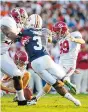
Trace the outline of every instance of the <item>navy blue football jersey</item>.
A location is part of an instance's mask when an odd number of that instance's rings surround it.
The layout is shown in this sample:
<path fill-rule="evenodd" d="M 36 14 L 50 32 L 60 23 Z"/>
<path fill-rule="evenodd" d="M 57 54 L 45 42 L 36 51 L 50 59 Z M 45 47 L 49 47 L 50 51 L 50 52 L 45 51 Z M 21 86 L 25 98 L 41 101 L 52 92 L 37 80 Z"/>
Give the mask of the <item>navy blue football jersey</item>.
<path fill-rule="evenodd" d="M 26 29 L 22 31 L 19 35 L 22 36 L 21 41 L 21 42 L 25 47 L 26 52 L 28 53 L 29 59 L 31 61 L 32 61 L 42 56 L 47 55 L 48 55 L 48 54 L 45 49 L 43 45 L 42 46 L 41 38 L 42 34 L 41 29 L 35 29 L 29 28 L 31 29 Z"/>

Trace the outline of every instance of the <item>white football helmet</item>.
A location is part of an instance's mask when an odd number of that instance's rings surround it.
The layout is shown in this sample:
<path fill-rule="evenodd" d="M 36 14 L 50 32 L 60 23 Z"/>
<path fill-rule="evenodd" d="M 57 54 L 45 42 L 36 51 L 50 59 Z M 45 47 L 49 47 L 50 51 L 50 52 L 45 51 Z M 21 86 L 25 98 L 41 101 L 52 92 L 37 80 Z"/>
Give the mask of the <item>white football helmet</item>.
<path fill-rule="evenodd" d="M 28 20 L 28 24 L 30 28 L 42 28 L 42 18 L 37 14 L 31 14 L 33 15 L 29 16 Z"/>

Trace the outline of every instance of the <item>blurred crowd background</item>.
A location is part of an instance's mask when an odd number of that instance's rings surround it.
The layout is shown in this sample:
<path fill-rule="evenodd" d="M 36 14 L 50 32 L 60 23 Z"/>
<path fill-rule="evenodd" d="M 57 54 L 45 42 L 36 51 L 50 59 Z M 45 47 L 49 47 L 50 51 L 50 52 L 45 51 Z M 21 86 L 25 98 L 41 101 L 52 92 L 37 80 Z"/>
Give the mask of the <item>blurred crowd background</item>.
<path fill-rule="evenodd" d="M 74 74 L 71 78 L 72 83 L 76 84 L 77 88 L 77 93 L 88 93 L 88 1 L 84 1 L 76 0 L 78 1 L 60 0 L 55 1 L 49 0 L 51 1 L 44 0 L 46 1 L 41 0 L 37 1 L 30 1 L 25 0 L 21 1 L 13 0 L 9 2 L 10 1 L 6 2 L 5 0 L 3 1 L 1 1 L 1 17 L 8 15 L 9 11 L 14 8 L 17 7 L 24 7 L 26 10 L 29 16 L 32 14 L 36 13 L 38 14 L 42 17 L 43 21 L 43 27 L 46 27 L 50 29 L 50 30 L 52 29 L 52 25 L 58 21 L 62 21 L 66 22 L 69 27 L 70 31 L 71 32 L 76 30 L 80 31 L 83 37 L 83 38 L 86 42 L 86 44 L 81 46 L 81 49 L 78 56 L 77 65 L 77 69 L 78 69 L 80 73 L 79 74 L 75 73 Z M 42 86 L 41 81 L 32 70 L 28 70 L 33 74 L 35 74 L 32 77 L 29 85 L 33 88 L 33 87 L 37 88 L 35 89 L 38 93 Z M 50 47 L 49 51 L 54 60 L 58 63 L 59 61 L 59 55 L 58 50 L 56 46 L 57 46 L 57 42 L 54 40 L 52 44 L 50 46 L 52 46 L 52 50 L 51 47 Z M 53 88 L 51 92 L 54 91 Z M 38 83 L 39 82 L 41 83 Z M 44 86 L 44 83 L 43 84 Z"/>

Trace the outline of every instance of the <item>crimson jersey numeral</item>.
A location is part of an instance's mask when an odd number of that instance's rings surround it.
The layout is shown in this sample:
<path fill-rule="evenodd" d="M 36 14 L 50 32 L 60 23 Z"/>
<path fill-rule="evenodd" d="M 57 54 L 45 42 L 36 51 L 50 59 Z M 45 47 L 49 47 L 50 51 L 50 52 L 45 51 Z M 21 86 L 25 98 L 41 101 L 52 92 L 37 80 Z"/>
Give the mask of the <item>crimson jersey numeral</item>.
<path fill-rule="evenodd" d="M 60 43 L 60 54 L 64 53 L 68 53 L 69 51 L 69 43 L 66 39 L 63 43 Z"/>

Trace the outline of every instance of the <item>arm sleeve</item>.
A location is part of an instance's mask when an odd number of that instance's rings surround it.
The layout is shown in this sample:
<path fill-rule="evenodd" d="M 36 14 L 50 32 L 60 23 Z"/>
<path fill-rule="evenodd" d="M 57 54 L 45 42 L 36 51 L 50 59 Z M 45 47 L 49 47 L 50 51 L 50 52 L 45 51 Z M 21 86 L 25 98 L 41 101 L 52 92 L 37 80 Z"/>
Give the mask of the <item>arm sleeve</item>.
<path fill-rule="evenodd" d="M 73 33 L 72 36 L 72 37 L 81 39 L 82 38 L 82 34 L 78 31 L 77 31 Z"/>
<path fill-rule="evenodd" d="M 26 29 L 24 30 L 23 30 L 17 35 L 22 36 L 31 36 L 29 37 L 33 36 L 33 32 L 32 29 Z"/>

